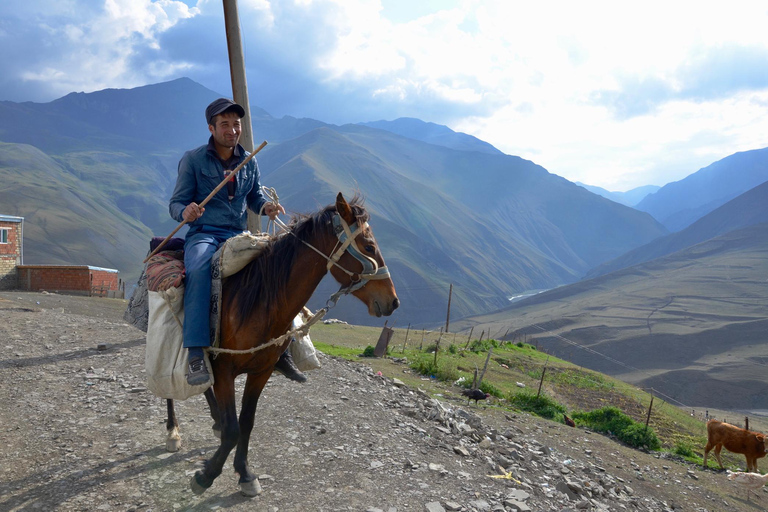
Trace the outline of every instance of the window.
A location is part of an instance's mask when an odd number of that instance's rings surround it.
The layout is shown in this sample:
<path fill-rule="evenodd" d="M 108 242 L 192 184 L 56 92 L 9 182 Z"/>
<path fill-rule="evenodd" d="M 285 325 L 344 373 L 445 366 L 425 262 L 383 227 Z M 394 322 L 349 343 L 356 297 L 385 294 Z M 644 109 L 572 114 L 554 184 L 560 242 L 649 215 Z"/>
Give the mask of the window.
<path fill-rule="evenodd" d="M 7 228 L 0 228 L 0 244 L 7 244 L 8 242 L 8 233 L 9 229 Z"/>

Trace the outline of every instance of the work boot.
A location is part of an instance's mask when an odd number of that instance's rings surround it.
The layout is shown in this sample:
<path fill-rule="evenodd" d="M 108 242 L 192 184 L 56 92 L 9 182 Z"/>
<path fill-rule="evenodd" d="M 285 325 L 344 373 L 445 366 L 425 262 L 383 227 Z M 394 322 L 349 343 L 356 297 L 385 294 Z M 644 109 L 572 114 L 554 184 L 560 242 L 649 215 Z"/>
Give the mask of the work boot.
<path fill-rule="evenodd" d="M 275 366 L 275 370 L 281 373 L 291 380 L 302 383 L 307 381 L 307 377 L 298 369 L 294 363 L 290 350 L 290 343 L 289 346 L 283 353 Z"/>
<path fill-rule="evenodd" d="M 208 383 L 210 380 L 210 375 L 209 373 L 203 357 L 195 356 L 190 356 L 188 363 L 188 368 L 187 381 L 190 386 L 196 386 Z"/>

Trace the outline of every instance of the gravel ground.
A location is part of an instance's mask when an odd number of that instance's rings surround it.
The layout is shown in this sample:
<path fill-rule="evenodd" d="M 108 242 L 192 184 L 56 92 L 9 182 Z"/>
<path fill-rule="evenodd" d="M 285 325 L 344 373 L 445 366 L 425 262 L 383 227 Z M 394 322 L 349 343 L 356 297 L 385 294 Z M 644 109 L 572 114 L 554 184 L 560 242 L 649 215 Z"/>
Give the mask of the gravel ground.
<path fill-rule="evenodd" d="M 277 375 L 271 379 L 260 400 L 249 459 L 264 491 L 257 498 L 241 496 L 230 458 L 222 474 L 202 496 L 195 496 L 189 489 L 189 478 L 218 447 L 202 395 L 176 404 L 184 442 L 179 453 L 164 452 L 166 404 L 144 388 L 144 334 L 122 322 L 123 301 L 14 291 L 0 293 L 0 404 L 0 510 L 145 511 L 205 510 L 324 511 L 495 511 L 632 510 L 751 511 L 768 508 L 768 495 L 762 491 L 747 502 L 745 491 L 727 480 L 723 474 L 630 449 L 602 435 L 485 405 L 478 406 L 447 397 L 434 397 L 373 373 L 368 366 L 321 355 L 322 368 L 309 373 L 309 383 L 299 385 Z"/>

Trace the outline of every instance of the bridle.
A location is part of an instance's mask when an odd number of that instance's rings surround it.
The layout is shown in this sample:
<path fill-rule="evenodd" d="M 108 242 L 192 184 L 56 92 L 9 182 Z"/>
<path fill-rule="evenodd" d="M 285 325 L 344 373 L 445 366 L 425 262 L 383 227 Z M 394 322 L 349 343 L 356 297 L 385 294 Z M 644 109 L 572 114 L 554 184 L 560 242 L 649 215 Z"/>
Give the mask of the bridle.
<path fill-rule="evenodd" d="M 329 257 L 321 251 L 304 240 L 299 240 L 327 260 L 327 272 L 334 265 L 350 277 L 351 282 L 347 287 L 342 286 L 336 293 L 332 294 L 327 303 L 334 305 L 342 295 L 351 293 L 360 289 L 370 281 L 390 278 L 390 272 L 386 266 L 379 267 L 376 260 L 364 254 L 357 245 L 356 237 L 368 227 L 368 223 L 356 221 L 349 225 L 339 213 L 335 212 L 332 218 L 333 231 L 337 238 L 337 242 Z M 361 272 L 353 272 L 341 266 L 338 262 L 346 251 L 354 258 L 361 263 L 363 268 Z M 274 220 L 282 229 L 293 235 L 297 236 L 287 225 L 278 219 Z"/>

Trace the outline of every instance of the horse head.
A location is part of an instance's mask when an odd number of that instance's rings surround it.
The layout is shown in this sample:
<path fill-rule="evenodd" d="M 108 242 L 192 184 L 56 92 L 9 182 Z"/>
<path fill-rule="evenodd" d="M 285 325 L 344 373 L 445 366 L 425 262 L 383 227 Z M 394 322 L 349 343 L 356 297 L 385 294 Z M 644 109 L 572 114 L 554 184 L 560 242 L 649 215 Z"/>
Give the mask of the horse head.
<path fill-rule="evenodd" d="M 336 199 L 336 214 L 333 219 L 333 229 L 339 243 L 336 251 L 332 254 L 328 264 L 329 269 L 334 278 L 342 285 L 342 290 L 353 295 L 366 304 L 370 315 L 379 317 L 391 315 L 399 306 L 399 301 L 391 278 L 378 245 L 367 221 L 369 216 L 363 207 L 355 202 L 351 207 L 340 192 Z"/>

